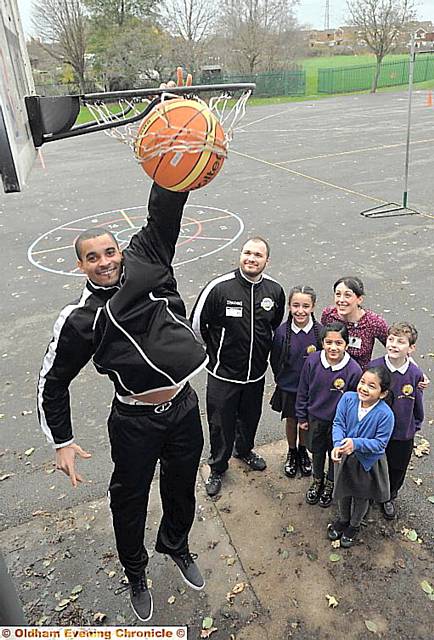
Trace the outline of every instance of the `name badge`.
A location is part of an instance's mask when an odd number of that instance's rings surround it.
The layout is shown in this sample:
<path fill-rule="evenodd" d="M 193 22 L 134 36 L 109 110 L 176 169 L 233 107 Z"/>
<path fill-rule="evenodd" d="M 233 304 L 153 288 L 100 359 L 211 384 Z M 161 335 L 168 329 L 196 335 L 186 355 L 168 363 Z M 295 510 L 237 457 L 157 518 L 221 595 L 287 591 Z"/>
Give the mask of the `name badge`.
<path fill-rule="evenodd" d="M 362 345 L 362 342 L 360 337 L 350 336 L 349 339 L 349 347 L 355 348 L 356 349 L 360 349 Z"/>
<path fill-rule="evenodd" d="M 238 318 L 242 317 L 242 308 L 240 307 L 226 307 L 226 317 L 238 317 Z"/>

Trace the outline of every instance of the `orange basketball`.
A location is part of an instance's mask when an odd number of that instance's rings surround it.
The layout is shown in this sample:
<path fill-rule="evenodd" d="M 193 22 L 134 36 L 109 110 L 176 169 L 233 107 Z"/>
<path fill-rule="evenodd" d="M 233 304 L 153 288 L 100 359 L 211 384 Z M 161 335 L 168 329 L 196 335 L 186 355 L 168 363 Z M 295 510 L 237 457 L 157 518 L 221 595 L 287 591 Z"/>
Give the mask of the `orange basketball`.
<path fill-rule="evenodd" d="M 159 185 L 173 191 L 190 191 L 206 185 L 215 177 L 222 167 L 226 154 L 226 145 L 224 132 L 220 123 L 205 103 L 190 99 L 170 99 L 159 104 L 144 118 L 139 127 L 135 145 L 135 154 L 147 174 Z"/>

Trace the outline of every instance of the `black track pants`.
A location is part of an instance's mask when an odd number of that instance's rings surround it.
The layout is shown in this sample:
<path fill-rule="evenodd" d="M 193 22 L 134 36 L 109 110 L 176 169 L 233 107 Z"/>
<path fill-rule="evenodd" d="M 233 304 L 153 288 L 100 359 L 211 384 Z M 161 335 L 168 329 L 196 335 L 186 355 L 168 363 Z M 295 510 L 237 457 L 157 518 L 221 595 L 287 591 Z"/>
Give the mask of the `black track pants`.
<path fill-rule="evenodd" d="M 210 453 L 209 464 L 212 470 L 219 473 L 226 471 L 233 450 L 240 456 L 246 455 L 253 449 L 255 436 L 261 415 L 265 378 L 256 382 L 241 384 L 223 381 L 208 375 L 206 399 L 207 405 L 207 415 L 210 434 Z"/>
<path fill-rule="evenodd" d="M 141 575 L 148 562 L 148 555 L 144 545 L 144 535 L 150 487 L 157 462 L 160 459 L 160 491 L 163 513 L 157 537 L 156 550 L 162 553 L 177 554 L 185 552 L 188 547 L 188 535 L 194 520 L 195 508 L 195 482 L 203 444 L 203 437 L 196 393 L 188 384 L 173 401 L 154 406 L 126 405 L 114 400 L 108 423 L 112 459 L 115 465 L 109 487 L 110 503 L 119 558 L 128 578 L 133 581 Z"/>
<path fill-rule="evenodd" d="M 386 449 L 390 486 L 391 499 L 395 499 L 404 482 L 408 466 L 410 462 L 414 443 L 414 439 L 407 440 L 403 441 L 390 439 Z"/>

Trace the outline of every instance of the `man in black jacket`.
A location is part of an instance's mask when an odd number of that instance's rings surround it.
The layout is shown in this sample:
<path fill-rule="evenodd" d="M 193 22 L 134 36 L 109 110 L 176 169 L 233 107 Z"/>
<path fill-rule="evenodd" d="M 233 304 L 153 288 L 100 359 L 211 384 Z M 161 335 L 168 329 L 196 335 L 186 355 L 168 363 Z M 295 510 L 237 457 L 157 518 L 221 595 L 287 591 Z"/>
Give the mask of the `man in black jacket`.
<path fill-rule="evenodd" d="M 211 473 L 206 484 L 207 494 L 214 497 L 221 489 L 222 476 L 228 467 L 229 458 L 233 455 L 241 459 L 253 470 L 265 470 L 266 461 L 253 450 L 255 436 L 261 415 L 265 376 L 274 331 L 280 324 L 284 314 L 285 298 L 282 286 L 263 272 L 269 261 L 269 245 L 263 238 L 255 237 L 245 242 L 240 257 L 239 268 L 214 279 L 204 288 L 195 305 L 191 318 L 194 331 L 205 343 L 208 355 L 207 410 L 211 449 L 209 461 Z"/>
<path fill-rule="evenodd" d="M 105 229 L 91 229 L 81 234 L 75 242 L 79 267 L 88 277 L 80 299 L 64 308 L 54 326 L 53 337 L 46 351 L 38 382 L 38 409 L 41 428 L 55 449 L 57 467 L 69 476 L 73 487 L 83 479 L 75 470 L 75 456 L 89 459 L 90 455 L 74 443 L 69 398 L 69 385 L 91 358 L 99 372 L 109 376 L 116 389 L 108 425 L 114 471 L 109 485 L 110 503 L 119 558 L 129 582 L 131 603 L 138 618 L 144 622 L 151 618 L 153 606 L 145 571 L 149 558 L 143 542 L 149 493 L 156 464 L 160 460 L 160 489 L 163 513 L 157 537 L 156 550 L 169 555 L 177 565 L 185 581 L 194 589 L 203 589 L 204 581 L 188 547 L 188 537 L 195 515 L 195 482 L 203 444 L 203 437 L 196 395 L 188 381 L 206 365 L 207 358 L 202 346 L 196 339 L 187 318 L 184 304 L 178 292 L 172 266 L 183 210 L 188 194 L 171 192 L 154 184 L 151 189 L 147 225 L 132 237 L 129 245 L 122 254 L 113 235 Z"/>

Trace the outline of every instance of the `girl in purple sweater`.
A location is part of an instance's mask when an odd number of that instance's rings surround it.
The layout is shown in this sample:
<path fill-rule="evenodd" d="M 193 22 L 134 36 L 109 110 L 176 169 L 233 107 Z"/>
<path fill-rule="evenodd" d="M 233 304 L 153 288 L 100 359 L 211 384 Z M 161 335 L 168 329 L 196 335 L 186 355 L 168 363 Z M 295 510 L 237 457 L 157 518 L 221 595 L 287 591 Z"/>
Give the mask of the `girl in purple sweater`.
<path fill-rule="evenodd" d="M 288 295 L 288 319 L 276 330 L 273 341 L 270 360 L 276 383 L 276 388 L 270 402 L 272 409 L 281 414 L 281 419 L 286 421 L 286 434 L 288 445 L 288 451 L 284 467 L 284 472 L 289 479 L 295 477 L 299 468 L 303 476 L 311 476 L 312 466 L 305 444 L 304 431 L 297 428 L 297 421 L 295 415 L 295 401 L 301 373 L 304 363 L 309 354 L 314 352 L 321 348 L 319 337 L 321 326 L 316 320 L 313 313 L 317 295 L 312 287 L 297 285 L 292 288 Z"/>
<path fill-rule="evenodd" d="M 296 412 L 299 428 L 306 431 L 306 445 L 313 455 L 313 481 L 306 494 L 306 502 L 312 505 L 318 503 L 323 507 L 329 507 L 332 501 L 333 487 L 333 465 L 329 459 L 332 448 L 331 429 L 337 405 L 345 391 L 356 389 L 361 373 L 361 368 L 346 352 L 349 338 L 347 328 L 340 321 L 326 325 L 321 331 L 322 351 L 311 354 L 307 359 L 302 371 L 296 399 Z M 329 460 L 327 474 L 324 478 L 325 464 L 327 456 Z"/>

